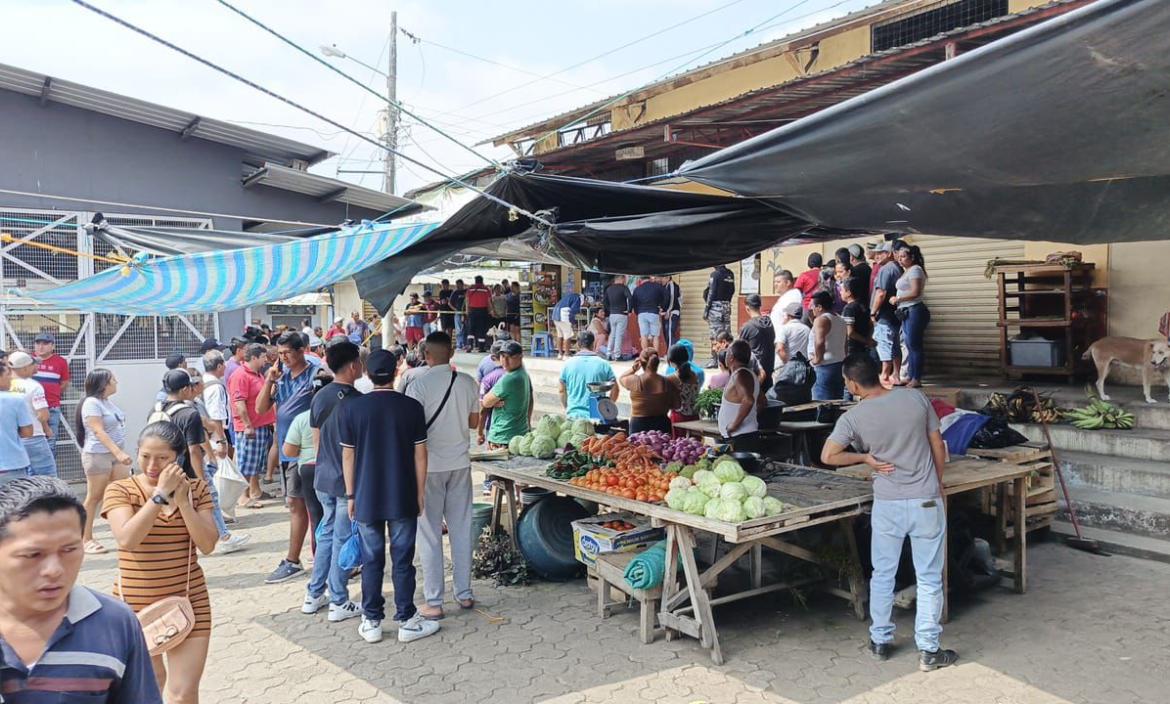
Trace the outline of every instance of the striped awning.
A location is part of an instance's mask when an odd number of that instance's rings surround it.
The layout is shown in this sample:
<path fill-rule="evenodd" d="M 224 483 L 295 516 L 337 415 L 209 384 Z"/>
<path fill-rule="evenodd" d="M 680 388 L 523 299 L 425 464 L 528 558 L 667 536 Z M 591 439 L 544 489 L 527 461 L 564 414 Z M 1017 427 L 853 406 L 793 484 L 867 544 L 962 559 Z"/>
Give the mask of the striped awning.
<path fill-rule="evenodd" d="M 275 245 L 138 260 L 124 267 L 114 267 L 91 277 L 48 290 L 13 290 L 14 295 L 44 303 L 88 312 L 143 315 L 164 315 L 231 310 L 314 291 L 348 277 L 424 239 L 439 223 L 385 224 L 365 223 L 331 233 Z"/>

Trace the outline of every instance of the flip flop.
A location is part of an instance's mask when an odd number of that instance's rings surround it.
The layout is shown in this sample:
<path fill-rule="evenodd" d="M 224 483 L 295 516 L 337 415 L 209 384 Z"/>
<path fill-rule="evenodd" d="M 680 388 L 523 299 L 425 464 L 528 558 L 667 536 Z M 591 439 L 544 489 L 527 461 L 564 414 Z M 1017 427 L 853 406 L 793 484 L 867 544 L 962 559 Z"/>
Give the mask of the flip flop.
<path fill-rule="evenodd" d="M 459 607 L 462 609 L 469 610 L 475 608 L 476 603 L 474 599 L 468 599 L 464 600 L 458 600 Z"/>
<path fill-rule="evenodd" d="M 86 554 L 105 554 L 109 551 L 102 544 L 94 540 L 92 540 L 85 543 L 83 547 L 83 552 Z"/>
<path fill-rule="evenodd" d="M 426 613 L 423 609 L 418 609 L 418 612 L 426 619 L 432 621 L 438 621 L 444 619 L 445 615 L 441 607 L 438 607 L 438 611 L 437 614 L 430 614 Z"/>
<path fill-rule="evenodd" d="M 260 500 L 256 499 L 251 499 L 245 503 L 240 505 L 240 507 L 251 509 L 259 509 L 264 507 L 264 504 Z"/>

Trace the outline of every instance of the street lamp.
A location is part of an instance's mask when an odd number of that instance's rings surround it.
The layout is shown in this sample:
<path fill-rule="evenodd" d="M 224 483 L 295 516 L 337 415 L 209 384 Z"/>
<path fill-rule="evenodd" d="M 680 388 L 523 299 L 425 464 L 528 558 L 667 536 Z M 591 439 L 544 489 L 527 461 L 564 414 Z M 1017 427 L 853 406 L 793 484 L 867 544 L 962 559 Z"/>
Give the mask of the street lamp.
<path fill-rule="evenodd" d="M 335 45 L 322 45 L 319 47 L 322 54 L 327 57 L 334 58 L 348 59 L 380 75 L 385 78 L 389 78 L 387 72 L 379 69 L 354 57 L 349 55 Z"/>

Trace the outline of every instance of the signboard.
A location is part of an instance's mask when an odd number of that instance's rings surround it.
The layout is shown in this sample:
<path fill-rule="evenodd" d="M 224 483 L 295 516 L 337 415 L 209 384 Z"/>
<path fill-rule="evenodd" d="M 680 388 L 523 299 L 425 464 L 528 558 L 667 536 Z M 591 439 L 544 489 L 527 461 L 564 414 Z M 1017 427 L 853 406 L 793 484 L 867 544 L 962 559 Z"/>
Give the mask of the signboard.
<path fill-rule="evenodd" d="M 272 315 L 302 315 L 308 317 L 316 315 L 316 307 L 311 305 L 293 305 L 269 304 L 265 306 L 267 314 Z"/>
<path fill-rule="evenodd" d="M 645 151 L 643 146 L 633 146 L 617 149 L 615 153 L 615 159 L 619 161 L 624 160 L 639 160 L 645 158 Z"/>

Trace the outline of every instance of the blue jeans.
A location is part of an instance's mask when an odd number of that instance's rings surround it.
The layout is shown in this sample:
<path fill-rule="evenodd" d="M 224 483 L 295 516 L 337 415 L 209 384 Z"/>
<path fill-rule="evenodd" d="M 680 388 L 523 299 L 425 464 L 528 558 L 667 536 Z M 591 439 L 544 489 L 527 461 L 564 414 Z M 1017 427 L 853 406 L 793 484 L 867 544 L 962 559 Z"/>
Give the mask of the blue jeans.
<path fill-rule="evenodd" d="M 608 342 L 608 351 L 610 359 L 616 360 L 620 358 L 623 352 L 624 341 L 628 325 L 628 315 L 623 313 L 618 313 L 608 318 L 610 329 L 610 336 Z"/>
<path fill-rule="evenodd" d="M 394 620 L 400 622 L 407 621 L 415 615 L 414 593 L 416 586 L 416 570 L 413 564 L 417 530 L 417 517 L 403 519 L 383 520 L 368 522 L 358 522 L 364 557 L 361 577 L 363 614 L 366 619 L 382 621 L 385 616 L 385 600 L 382 593 L 386 559 L 386 536 L 389 532 L 392 567 L 391 573 L 396 611 Z"/>
<path fill-rule="evenodd" d="M 457 346 L 460 348 L 464 347 L 465 343 L 464 322 L 464 315 L 461 313 L 454 313 L 454 322 Z"/>
<path fill-rule="evenodd" d="M 205 468 L 205 473 L 213 504 L 213 520 L 219 533 L 220 538 L 227 538 L 230 534 L 224 519 L 220 504 L 218 492 L 215 485 L 214 479 L 216 468 L 214 464 L 207 464 Z"/>
<path fill-rule="evenodd" d="M 349 601 L 348 582 L 348 573 L 340 567 L 337 557 L 343 544 L 352 532 L 347 503 L 345 497 L 337 497 L 316 490 L 316 495 L 321 504 L 323 512 L 316 531 L 316 548 L 313 567 L 308 587 L 308 595 L 315 598 L 323 594 L 328 585 L 330 600 L 333 604 L 340 605 Z"/>
<path fill-rule="evenodd" d="M 29 471 L 29 476 L 43 476 L 58 477 L 54 456 L 51 449 L 50 444 L 45 436 L 35 436 L 23 440 L 23 445 L 29 457 L 30 464 Z"/>
<path fill-rule="evenodd" d="M 50 450 L 55 457 L 57 449 L 57 442 L 60 437 L 60 431 L 62 416 L 61 407 L 48 409 L 49 415 L 48 421 L 50 429 L 53 435 L 53 439 L 49 442 Z"/>
<path fill-rule="evenodd" d="M 909 379 L 920 381 L 923 374 L 924 364 L 924 334 L 931 318 L 929 309 L 923 304 L 915 304 L 908 308 L 908 316 L 902 323 L 902 336 L 907 348 L 907 358 L 906 362 Z"/>
<path fill-rule="evenodd" d="M 879 318 L 874 327 L 874 338 L 877 344 L 878 357 L 881 362 L 892 362 L 901 358 L 900 326 L 897 320 L 889 321 Z"/>
<path fill-rule="evenodd" d="M 943 569 L 946 539 L 946 518 L 941 498 L 920 499 L 874 500 L 871 521 L 872 528 L 871 555 L 873 570 L 870 583 L 871 639 L 878 644 L 892 642 L 895 626 L 891 619 L 894 596 L 895 577 L 900 561 L 904 540 L 909 535 L 917 583 L 917 610 L 915 626 L 915 636 L 918 649 L 933 652 L 939 648 L 939 638 L 942 631 L 940 623 L 943 604 Z"/>
<path fill-rule="evenodd" d="M 812 400 L 817 401 L 843 399 L 845 392 L 843 372 L 843 362 L 832 363 L 814 366 L 815 382 L 811 393 Z"/>

